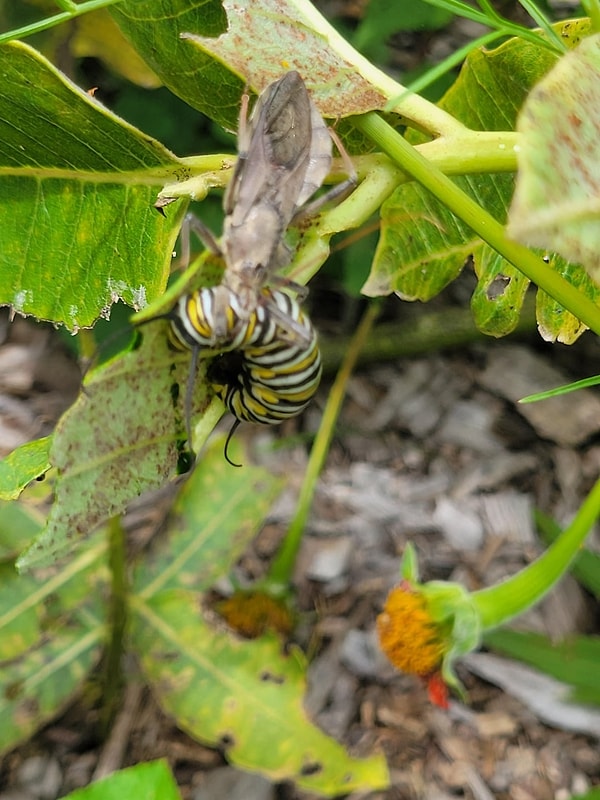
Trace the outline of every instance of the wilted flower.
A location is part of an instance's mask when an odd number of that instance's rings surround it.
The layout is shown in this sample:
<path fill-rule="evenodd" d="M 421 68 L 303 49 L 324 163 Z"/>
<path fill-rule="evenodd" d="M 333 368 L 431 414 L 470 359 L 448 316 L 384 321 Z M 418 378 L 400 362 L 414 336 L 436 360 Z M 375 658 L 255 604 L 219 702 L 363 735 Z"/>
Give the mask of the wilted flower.
<path fill-rule="evenodd" d="M 449 686 L 463 696 L 464 691 L 453 669 L 454 660 L 472 651 L 480 645 L 483 633 L 506 623 L 519 614 L 523 613 L 544 596 L 562 576 L 578 553 L 587 535 L 600 513 L 600 479 L 594 486 L 571 523 L 541 556 L 518 573 L 495 585 L 473 592 L 456 583 L 440 581 L 420 583 L 415 550 L 410 544 L 406 547 L 401 566 L 400 584 L 389 592 L 383 611 L 377 620 L 377 629 L 382 650 L 396 668 L 419 677 L 427 683 L 430 699 L 442 707 L 447 706 L 447 690 Z"/>
<path fill-rule="evenodd" d="M 286 604 L 282 601 L 262 592 L 247 592 L 237 591 L 230 597 L 216 605 L 216 610 L 225 619 L 229 626 L 247 638 L 255 638 L 270 630 L 287 636 L 292 630 L 293 622 L 290 612 Z"/>

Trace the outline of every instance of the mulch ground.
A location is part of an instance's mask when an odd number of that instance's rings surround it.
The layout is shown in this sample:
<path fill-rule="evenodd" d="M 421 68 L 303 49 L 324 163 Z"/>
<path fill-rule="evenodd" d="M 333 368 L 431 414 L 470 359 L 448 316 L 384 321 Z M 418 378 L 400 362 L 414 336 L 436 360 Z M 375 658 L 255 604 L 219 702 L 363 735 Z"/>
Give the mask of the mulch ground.
<path fill-rule="evenodd" d="M 390 587 L 397 581 L 400 557 L 408 540 L 416 546 L 423 578 L 459 581 L 471 590 L 490 585 L 522 568 L 542 551 L 531 515 L 536 507 L 564 523 L 570 519 L 599 473 L 600 401 L 592 391 L 578 392 L 561 401 L 520 407 L 514 402 L 522 395 L 594 373 L 599 349 L 591 336 L 573 348 L 504 341 L 473 345 L 457 352 L 370 366 L 354 376 L 316 497 L 295 578 L 299 606 L 308 621 L 297 629 L 298 641 L 313 653 L 306 707 L 314 721 L 360 756 L 382 748 L 390 765 L 393 788 L 371 797 L 399 800 L 458 798 L 517 800 L 558 800 L 600 784 L 600 715 L 592 709 L 585 725 L 576 726 L 570 713 L 535 674 L 510 672 L 512 662 L 487 653 L 472 655 L 458 669 L 469 692 L 469 705 L 454 701 L 447 712 L 430 705 L 423 685 L 394 671 L 378 651 L 373 624 Z M 97 715 L 81 698 L 29 742 L 0 759 L 0 800 L 50 800 L 88 783 L 93 776 L 148 759 L 167 757 L 186 799 L 228 798 L 297 800 L 311 796 L 229 768 L 220 754 L 189 739 L 163 714 L 147 690 L 133 680 L 125 694 L 122 711 L 108 741 L 100 744 L 92 735 Z M 80 371 L 52 329 L 19 320 L 3 326 L 4 341 L 0 349 L 0 453 L 5 454 L 23 442 L 49 433 L 59 415 L 75 399 Z M 307 458 L 306 448 L 270 449 L 267 444 L 281 432 L 247 427 L 240 435 L 251 437 L 255 459 L 289 476 L 288 487 L 276 504 L 265 527 L 238 567 L 243 575 L 259 575 L 273 553 L 291 515 Z M 518 625 L 559 639 L 573 632 L 598 632 L 598 604 L 569 577 L 541 604 L 518 621 Z M 302 423 L 310 431 L 317 427 L 327 384 Z"/>

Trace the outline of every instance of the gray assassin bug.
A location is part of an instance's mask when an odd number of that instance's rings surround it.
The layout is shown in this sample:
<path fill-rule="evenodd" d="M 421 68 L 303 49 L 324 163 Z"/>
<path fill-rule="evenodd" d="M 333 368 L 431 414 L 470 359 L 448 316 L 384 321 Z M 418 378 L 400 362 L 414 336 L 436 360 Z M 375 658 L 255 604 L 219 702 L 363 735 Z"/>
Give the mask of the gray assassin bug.
<path fill-rule="evenodd" d="M 239 127 L 238 144 L 239 154 L 224 199 L 225 219 L 222 240 L 220 245 L 201 220 L 191 215 L 186 218 L 182 234 L 188 238 L 191 230 L 217 255 L 223 258 L 225 269 L 221 285 L 199 291 L 206 296 L 198 305 L 211 310 L 210 318 L 205 319 L 203 329 L 211 334 L 198 336 L 198 346 L 222 350 L 234 347 L 242 330 L 258 306 L 267 302 L 261 291 L 268 283 L 289 285 L 302 295 L 304 289 L 278 277 L 276 271 L 289 260 L 290 252 L 284 240 L 288 227 L 300 218 L 310 216 L 326 203 L 347 195 L 356 184 L 356 176 L 351 162 L 338 141 L 338 148 L 346 163 L 349 175 L 346 180 L 312 202 L 308 203 L 331 169 L 333 132 L 328 128 L 311 98 L 299 73 L 291 71 L 267 87 L 259 97 L 248 121 L 247 117 L 248 95 L 243 96 Z M 286 319 L 274 302 L 270 309 L 280 323 L 283 335 L 305 337 L 305 331 L 291 318 Z M 175 326 L 185 318 L 190 296 L 184 295 L 179 301 L 171 317 Z M 193 337 L 193 325 L 188 327 L 188 334 Z"/>

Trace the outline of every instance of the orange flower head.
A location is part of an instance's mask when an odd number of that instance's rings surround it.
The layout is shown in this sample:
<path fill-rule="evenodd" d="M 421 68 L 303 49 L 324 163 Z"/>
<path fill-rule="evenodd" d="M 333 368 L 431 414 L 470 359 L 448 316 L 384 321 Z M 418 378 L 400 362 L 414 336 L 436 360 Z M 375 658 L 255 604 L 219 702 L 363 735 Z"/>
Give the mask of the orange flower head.
<path fill-rule="evenodd" d="M 426 597 L 419 591 L 414 589 L 404 580 L 400 585 L 391 590 L 386 600 L 383 611 L 377 618 L 377 630 L 381 648 L 394 667 L 406 673 L 426 677 L 438 671 L 447 647 L 443 632 L 438 623 L 432 618 Z"/>

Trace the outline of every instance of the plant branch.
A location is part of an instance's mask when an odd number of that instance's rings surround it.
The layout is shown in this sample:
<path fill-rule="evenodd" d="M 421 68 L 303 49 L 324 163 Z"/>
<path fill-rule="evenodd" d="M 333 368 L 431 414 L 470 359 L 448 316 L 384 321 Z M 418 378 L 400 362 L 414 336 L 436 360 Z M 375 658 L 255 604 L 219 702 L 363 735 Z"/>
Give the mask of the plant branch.
<path fill-rule="evenodd" d="M 66 10 L 57 14 L 39 21 L 5 33 L 0 34 L 0 43 L 16 39 L 21 39 L 40 32 L 85 14 L 120 2 L 122 0 L 89 0 L 80 4 L 76 4 L 67 0 L 59 0 L 58 5 Z"/>
<path fill-rule="evenodd" d="M 383 323 L 374 328 L 364 345 L 357 360 L 358 365 L 385 361 L 394 362 L 400 359 L 433 352 L 437 352 L 479 341 L 489 341 L 489 336 L 478 329 L 469 308 L 448 308 L 439 311 L 420 313 L 408 321 Z M 340 366 L 350 345 L 347 337 L 330 337 L 320 336 L 320 344 L 324 373 L 329 374 Z M 536 331 L 535 305 L 533 297 L 529 296 L 526 300 L 515 328 L 511 333 L 511 337 L 530 334 Z M 585 385 L 593 385 L 591 381 L 600 382 L 596 379 L 586 379 Z"/>
<path fill-rule="evenodd" d="M 416 180 L 492 247 L 539 287 L 600 336 L 600 311 L 593 302 L 557 273 L 548 268 L 542 258 L 524 246 L 508 239 L 505 234 L 504 227 L 436 167 L 374 112 L 353 119 L 353 124 L 380 146 L 393 161 Z"/>
<path fill-rule="evenodd" d="M 429 4 L 442 9 L 447 10 L 459 16 L 469 19 L 487 27 L 495 29 L 500 36 L 513 36 L 528 41 L 537 46 L 542 46 L 560 55 L 567 51 L 567 47 L 554 30 L 546 18 L 538 12 L 537 14 L 532 13 L 533 5 L 526 0 L 522 0 L 521 4 L 543 30 L 546 36 L 541 35 L 540 31 L 531 29 L 513 22 L 503 17 L 496 11 L 488 0 L 478 0 L 479 5 L 483 10 L 479 11 L 461 0 L 424 0 Z"/>

